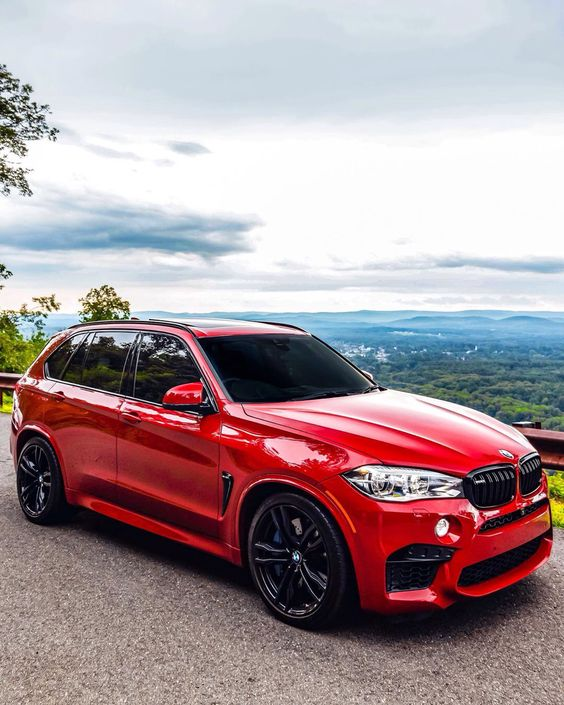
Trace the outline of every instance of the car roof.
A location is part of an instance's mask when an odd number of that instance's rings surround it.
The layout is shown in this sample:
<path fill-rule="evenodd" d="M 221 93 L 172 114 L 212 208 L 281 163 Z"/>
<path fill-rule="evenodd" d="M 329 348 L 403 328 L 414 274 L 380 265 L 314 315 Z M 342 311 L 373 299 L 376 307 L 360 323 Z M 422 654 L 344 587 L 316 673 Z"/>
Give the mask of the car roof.
<path fill-rule="evenodd" d="M 210 318 L 196 318 L 138 319 L 98 321 L 76 324 L 69 329 L 87 329 L 99 327 L 114 326 L 163 326 L 187 330 L 195 337 L 199 338 L 221 336 L 260 334 L 309 334 L 295 325 L 266 321 L 254 321 L 234 319 Z"/>

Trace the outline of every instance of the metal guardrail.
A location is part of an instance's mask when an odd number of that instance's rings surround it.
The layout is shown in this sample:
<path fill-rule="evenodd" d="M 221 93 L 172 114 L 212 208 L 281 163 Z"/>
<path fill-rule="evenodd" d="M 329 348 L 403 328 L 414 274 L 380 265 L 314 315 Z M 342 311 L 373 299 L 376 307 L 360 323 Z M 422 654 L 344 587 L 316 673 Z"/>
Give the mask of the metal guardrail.
<path fill-rule="evenodd" d="M 14 391 L 16 384 L 21 377 L 20 373 L 14 373 L 0 372 L 0 407 L 3 406 L 3 402 L 4 392 Z"/>
<path fill-rule="evenodd" d="M 564 432 L 547 430 L 542 429 L 541 422 L 517 422 L 512 425 L 523 433 L 540 454 L 543 466 L 547 469 L 552 470 L 564 471 Z"/>

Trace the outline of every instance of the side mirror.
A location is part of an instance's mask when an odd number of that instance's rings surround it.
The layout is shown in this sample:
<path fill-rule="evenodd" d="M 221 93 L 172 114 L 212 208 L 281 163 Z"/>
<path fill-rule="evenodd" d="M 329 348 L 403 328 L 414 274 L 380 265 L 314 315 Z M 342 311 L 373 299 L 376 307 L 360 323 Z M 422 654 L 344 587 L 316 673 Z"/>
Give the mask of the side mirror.
<path fill-rule="evenodd" d="M 366 370 L 361 370 L 361 371 L 370 381 L 374 382 L 374 377 L 372 373 Z"/>
<path fill-rule="evenodd" d="M 162 404 L 165 409 L 193 412 L 203 415 L 214 413 L 214 409 L 209 402 L 204 402 L 204 385 L 200 382 L 194 382 L 176 386 L 168 390 L 163 397 Z"/>

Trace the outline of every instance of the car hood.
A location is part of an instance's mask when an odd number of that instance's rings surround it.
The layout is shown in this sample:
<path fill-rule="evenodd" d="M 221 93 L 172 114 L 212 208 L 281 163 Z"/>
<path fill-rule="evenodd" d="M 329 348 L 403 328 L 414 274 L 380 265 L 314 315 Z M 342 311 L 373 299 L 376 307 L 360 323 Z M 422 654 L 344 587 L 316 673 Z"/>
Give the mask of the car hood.
<path fill-rule="evenodd" d="M 304 434 L 320 438 L 327 442 L 346 447 L 382 464 L 405 465 L 442 470 L 461 476 L 478 467 L 493 464 L 512 462 L 499 451 L 509 451 L 515 459 L 534 450 L 524 436 L 514 429 L 482 413 L 448 402 L 391 390 L 384 390 L 360 395 L 316 400 L 263 404 L 244 404 L 243 408 L 246 414 L 254 418 L 281 425 Z"/>

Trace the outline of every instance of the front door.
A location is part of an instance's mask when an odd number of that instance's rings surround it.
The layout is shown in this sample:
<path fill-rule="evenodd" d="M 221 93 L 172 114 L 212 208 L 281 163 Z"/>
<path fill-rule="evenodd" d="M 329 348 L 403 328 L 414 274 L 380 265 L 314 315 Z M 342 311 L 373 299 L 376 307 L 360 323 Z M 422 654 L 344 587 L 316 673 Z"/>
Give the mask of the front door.
<path fill-rule="evenodd" d="M 118 503 L 137 512 L 208 535 L 216 535 L 218 523 L 219 461 L 219 413 L 203 417 L 193 414 L 163 409 L 161 402 L 165 392 L 176 385 L 201 380 L 201 374 L 184 340 L 174 335 L 145 332 L 141 337 L 132 388 L 120 409 L 120 419 L 117 447 L 118 469 Z"/>

